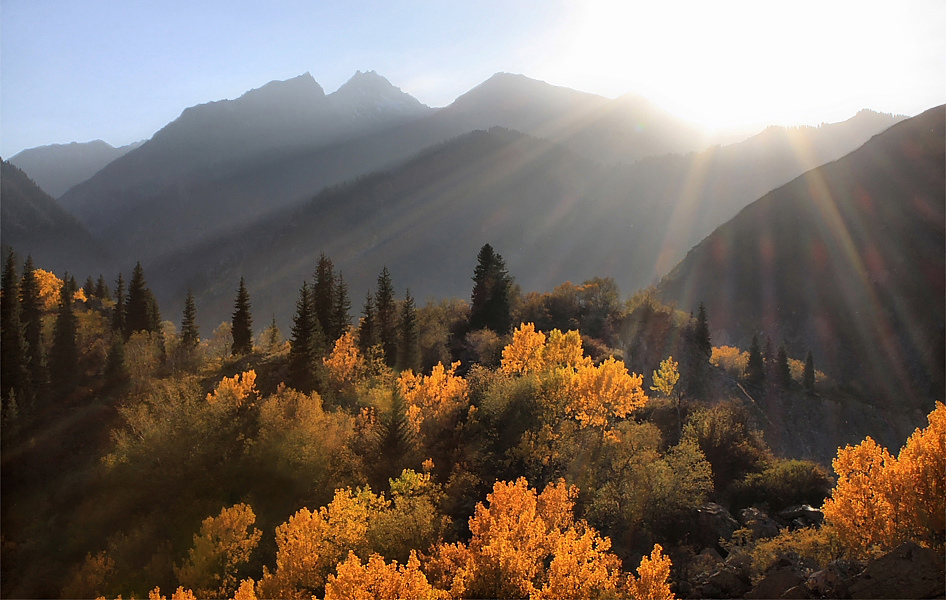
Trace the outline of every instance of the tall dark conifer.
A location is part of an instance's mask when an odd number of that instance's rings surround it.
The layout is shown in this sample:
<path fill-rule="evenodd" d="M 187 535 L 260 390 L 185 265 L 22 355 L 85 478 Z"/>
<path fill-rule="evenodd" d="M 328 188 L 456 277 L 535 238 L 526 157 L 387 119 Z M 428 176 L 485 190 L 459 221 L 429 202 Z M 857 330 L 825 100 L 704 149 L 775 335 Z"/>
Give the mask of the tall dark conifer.
<path fill-rule="evenodd" d="M 697 355 L 702 362 L 708 363 L 712 354 L 712 345 L 705 306 L 703 302 L 701 302 L 698 309 L 696 326 L 694 332 L 694 344 Z"/>
<path fill-rule="evenodd" d="M 196 307 L 193 295 L 191 289 L 188 289 L 187 295 L 185 301 L 181 326 L 181 344 L 185 349 L 190 350 L 194 349 L 199 343 L 199 329 L 196 320 Z"/>
<path fill-rule="evenodd" d="M 377 288 L 375 296 L 376 332 L 383 349 L 386 364 L 393 368 L 397 363 L 397 315 L 394 290 L 389 271 L 385 265 L 378 277 Z"/>
<path fill-rule="evenodd" d="M 334 297 L 332 309 L 332 317 L 331 321 L 332 327 L 331 337 L 334 342 L 346 332 L 351 324 L 351 303 L 348 296 L 347 286 L 340 271 L 336 278 L 334 289 Z"/>
<path fill-rule="evenodd" d="M 792 381 L 790 367 L 788 361 L 787 352 L 784 344 L 781 344 L 778 349 L 776 359 L 775 373 L 778 384 L 787 390 L 790 386 Z"/>
<path fill-rule="evenodd" d="M 88 276 L 82 289 L 87 301 L 92 300 L 95 296 L 95 283 L 92 277 Z"/>
<path fill-rule="evenodd" d="M 111 326 L 114 332 L 119 335 L 124 336 L 126 324 L 126 307 L 127 297 L 125 293 L 125 282 L 121 273 L 119 273 L 116 282 L 116 286 L 115 305 L 113 310 Z"/>
<path fill-rule="evenodd" d="M 125 339 L 129 338 L 131 334 L 138 331 L 155 332 L 159 330 L 160 324 L 160 317 L 155 299 L 145 280 L 144 271 L 139 260 L 134 270 L 129 285 L 128 296 L 126 301 L 125 322 Z"/>
<path fill-rule="evenodd" d="M 78 350 L 76 338 L 77 330 L 77 320 L 73 310 L 72 291 L 67 278 L 61 289 L 59 307 L 53 333 L 53 342 L 50 353 L 50 370 L 53 386 L 64 392 L 68 392 L 75 386 L 78 376 Z"/>
<path fill-rule="evenodd" d="M 105 279 L 103 275 L 100 274 L 96 284 L 94 293 L 95 297 L 101 300 L 111 300 L 111 294 Z"/>
<path fill-rule="evenodd" d="M 30 398 L 17 399 L 19 402 L 34 400 L 43 395 L 48 383 L 48 372 L 44 346 L 42 342 L 43 322 L 43 305 L 32 259 L 29 255 L 25 263 L 20 285 L 21 318 L 27 347 L 27 366 L 29 377 Z"/>
<path fill-rule="evenodd" d="M 411 369 L 416 371 L 419 365 L 418 330 L 415 303 L 408 289 L 405 293 L 405 298 L 402 304 L 399 322 L 399 335 L 398 362 L 397 367 L 401 370 Z"/>
<path fill-rule="evenodd" d="M 759 343 L 758 336 L 754 335 L 751 342 L 748 359 L 745 370 L 745 379 L 748 384 L 758 388 L 761 388 L 765 380 L 765 365 Z"/>
<path fill-rule="evenodd" d="M 407 416 L 406 405 L 396 385 L 393 391 L 390 409 L 380 414 L 377 441 L 377 455 L 373 465 L 373 485 L 382 485 L 390 478 L 395 477 L 405 468 L 410 467 L 414 457 L 415 441 Z"/>
<path fill-rule="evenodd" d="M 805 391 L 809 394 L 813 394 L 815 390 L 815 371 L 812 352 L 809 350 L 806 357 L 803 374 L 803 384 Z"/>
<path fill-rule="evenodd" d="M 335 299 L 335 279 L 333 263 L 324 253 L 320 254 L 311 291 L 314 310 L 320 326 L 325 335 L 329 344 L 334 343 L 333 310 Z"/>
<path fill-rule="evenodd" d="M 2 285 L 0 285 L 0 394 L 5 408 L 9 399 L 23 398 L 28 376 L 27 367 L 26 339 L 22 319 L 20 299 L 20 281 L 17 271 L 17 258 L 12 249 L 8 255 L 2 274 Z"/>
<path fill-rule="evenodd" d="M 234 311 L 232 317 L 232 354 L 235 356 L 252 353 L 252 317 L 250 311 L 251 306 L 248 292 L 246 288 L 244 277 L 241 278 L 234 306 Z"/>
<path fill-rule="evenodd" d="M 320 359 L 324 351 L 325 345 L 324 337 L 314 311 L 310 290 L 307 283 L 303 282 L 292 325 L 288 369 L 289 385 L 300 391 L 309 392 L 316 388 L 318 382 L 321 363 Z"/>
<path fill-rule="evenodd" d="M 376 333 L 376 321 L 372 294 L 367 292 L 362 310 L 361 318 L 358 330 L 358 340 L 359 348 L 362 354 L 366 354 L 378 341 Z"/>
<path fill-rule="evenodd" d="M 473 277 L 474 285 L 471 298 L 470 330 L 489 329 L 500 335 L 507 333 L 512 326 L 511 309 L 512 280 L 508 273 L 502 256 L 494 251 L 490 244 L 485 244 L 478 253 L 477 262 Z"/>

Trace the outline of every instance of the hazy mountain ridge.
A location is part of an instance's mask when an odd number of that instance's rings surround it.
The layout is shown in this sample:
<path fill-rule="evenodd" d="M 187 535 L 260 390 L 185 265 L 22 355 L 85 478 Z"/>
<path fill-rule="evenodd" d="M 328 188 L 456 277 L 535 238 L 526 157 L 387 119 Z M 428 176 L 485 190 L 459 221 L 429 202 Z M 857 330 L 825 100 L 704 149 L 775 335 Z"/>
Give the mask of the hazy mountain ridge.
<path fill-rule="evenodd" d="M 144 141 L 137 142 L 116 148 L 101 140 L 82 143 L 55 144 L 27 149 L 16 154 L 9 159 L 10 163 L 22 169 L 47 193 L 54 198 L 58 198 L 73 186 L 86 180 L 111 162 L 142 145 Z"/>
<path fill-rule="evenodd" d="M 61 275 L 65 270 L 80 276 L 109 272 L 112 267 L 109 255 L 74 217 L 67 212 L 48 194 L 35 184 L 23 170 L 4 160 L 0 172 L 0 235 L 4 248 L 11 248 L 17 252 L 21 259 L 31 254 L 37 267 L 55 271 Z"/>
<path fill-rule="evenodd" d="M 945 107 L 938 107 L 892 127 L 846 157 L 808 172 L 751 204 L 690 251 L 687 256 L 660 284 L 659 294 L 686 309 L 705 301 L 720 342 L 746 346 L 753 333 L 766 332 L 776 344 L 784 340 L 796 357 L 812 348 L 818 367 L 843 381 L 856 381 L 869 396 L 922 407 L 944 392 L 943 371 L 946 252 Z"/>

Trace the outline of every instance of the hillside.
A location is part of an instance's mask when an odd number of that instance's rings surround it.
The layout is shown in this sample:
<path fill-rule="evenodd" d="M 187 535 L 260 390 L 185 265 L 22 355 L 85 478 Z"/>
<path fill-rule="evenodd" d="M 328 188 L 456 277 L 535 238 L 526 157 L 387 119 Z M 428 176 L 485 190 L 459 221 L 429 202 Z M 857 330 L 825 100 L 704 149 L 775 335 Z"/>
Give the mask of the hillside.
<path fill-rule="evenodd" d="M 23 170 L 44 190 L 54 198 L 60 197 L 71 187 L 88 179 L 111 162 L 138 147 L 145 142 L 138 142 L 116 148 L 101 140 L 83 143 L 55 144 L 27 149 L 15 154 L 8 161 Z"/>
<path fill-rule="evenodd" d="M 791 355 L 802 356 L 811 348 L 817 365 L 842 383 L 851 383 L 879 403 L 924 408 L 944 393 L 944 334 L 946 185 L 944 178 L 944 107 L 938 107 L 896 125 L 844 158 L 810 171 L 753 203 L 691 250 L 686 257 L 658 286 L 660 296 L 689 310 L 705 302 L 717 343 L 747 347 L 752 334 L 765 333 L 777 344 L 784 339 Z"/>
<path fill-rule="evenodd" d="M 68 213 L 49 195 L 39 187 L 20 169 L 4 160 L 0 172 L 0 238 L 5 249 L 12 247 L 22 258 L 31 254 L 36 265 L 60 273 L 67 271 L 79 275 L 106 273 L 112 268 L 109 255 L 72 215 Z"/>

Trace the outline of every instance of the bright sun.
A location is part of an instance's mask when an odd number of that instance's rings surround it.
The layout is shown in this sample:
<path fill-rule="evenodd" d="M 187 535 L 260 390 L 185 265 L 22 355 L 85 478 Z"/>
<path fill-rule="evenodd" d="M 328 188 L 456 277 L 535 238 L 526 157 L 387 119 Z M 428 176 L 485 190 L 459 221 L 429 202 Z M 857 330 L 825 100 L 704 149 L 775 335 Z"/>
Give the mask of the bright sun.
<path fill-rule="evenodd" d="M 912 84 L 910 66 L 899 61 L 898 49 L 915 42 L 910 37 L 928 4 L 926 0 L 913 0 L 897 5 L 858 1 L 801 0 L 789 3 L 738 0 L 643 2 L 601 0 L 576 4 L 571 22 L 563 26 L 566 39 L 542 67 L 548 80 L 580 81 L 574 86 L 613 97 L 631 91 L 640 93 L 675 113 L 713 130 L 761 122 L 792 124 L 847 118 L 862 107 L 879 108 Z"/>

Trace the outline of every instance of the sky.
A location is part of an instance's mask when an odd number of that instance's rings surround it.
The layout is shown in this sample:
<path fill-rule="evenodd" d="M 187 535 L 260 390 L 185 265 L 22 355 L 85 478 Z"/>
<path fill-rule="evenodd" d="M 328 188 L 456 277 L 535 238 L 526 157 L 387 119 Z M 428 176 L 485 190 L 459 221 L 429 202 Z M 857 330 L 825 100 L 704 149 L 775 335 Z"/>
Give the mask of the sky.
<path fill-rule="evenodd" d="M 370 2 L 357 0 L 164 0 L 0 0 L 0 157 L 39 145 L 102 139 L 116 146 L 146 139 L 191 105 L 240 96 L 244 91 L 309 71 L 329 94 L 359 70 L 374 70 L 429 106 L 443 106 L 499 71 L 518 73 L 554 84 L 614 98 L 629 93 L 641 94 L 672 112 L 715 131 L 759 129 L 768 124 L 815 124 L 844 120 L 863 108 L 912 116 L 946 101 L 946 6 L 942 0 L 750 0 L 620 0 L 423 0 Z"/>

